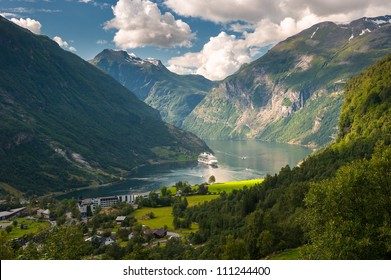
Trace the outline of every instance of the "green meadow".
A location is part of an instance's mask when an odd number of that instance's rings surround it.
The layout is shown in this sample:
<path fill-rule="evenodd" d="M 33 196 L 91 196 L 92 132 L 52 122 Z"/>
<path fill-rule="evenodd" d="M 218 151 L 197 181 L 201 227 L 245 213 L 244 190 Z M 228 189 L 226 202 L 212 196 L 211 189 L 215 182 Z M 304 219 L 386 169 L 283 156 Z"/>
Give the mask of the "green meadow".
<path fill-rule="evenodd" d="M 238 190 L 242 189 L 246 186 L 248 187 L 252 187 L 263 182 L 264 178 L 259 178 L 261 179 L 256 179 L 237 181 L 228 182 L 220 183 L 219 182 L 212 184 L 208 185 L 208 189 L 211 194 L 218 194 L 225 191 L 226 193 L 230 193 L 234 190 Z M 171 187 L 167 189 L 173 194 L 176 194 L 176 189 L 175 187 Z M 197 187 L 196 185 L 191 188 L 196 189 Z"/>
<path fill-rule="evenodd" d="M 50 223 L 46 221 L 38 221 L 34 219 L 19 218 L 15 220 L 17 221 L 17 223 L 16 227 L 11 224 L 12 229 L 10 233 L 7 235 L 7 239 L 11 240 L 15 238 L 20 238 L 24 236 L 24 235 L 35 234 L 39 232 L 43 231 L 49 228 L 50 227 Z M 0 223 L 2 227 L 1 231 L 5 231 L 6 225 L 5 223 Z M 23 225 L 27 226 L 27 229 L 21 229 L 21 225 Z"/>
<path fill-rule="evenodd" d="M 153 229 L 157 228 L 161 228 L 167 226 L 168 231 L 174 231 L 181 234 L 187 234 L 198 230 L 198 225 L 195 223 L 192 224 L 190 229 L 179 229 L 175 230 L 173 224 L 172 206 L 167 207 L 155 208 L 144 207 L 144 208 L 138 209 L 133 213 L 138 222 Z M 222 183 L 216 183 L 208 185 L 209 191 L 212 194 L 206 195 L 196 195 L 186 196 L 188 203 L 188 207 L 191 207 L 203 204 L 219 197 L 219 193 L 225 192 L 228 193 L 232 192 L 234 190 L 238 190 L 242 189 L 246 186 L 251 187 L 261 183 L 264 179 L 254 179 L 252 180 L 247 180 L 230 182 Z M 152 219 L 141 219 L 145 216 L 152 211 L 155 217 Z M 176 194 L 176 187 L 167 188 L 172 194 Z M 197 189 L 197 186 L 194 186 L 193 189 Z"/>

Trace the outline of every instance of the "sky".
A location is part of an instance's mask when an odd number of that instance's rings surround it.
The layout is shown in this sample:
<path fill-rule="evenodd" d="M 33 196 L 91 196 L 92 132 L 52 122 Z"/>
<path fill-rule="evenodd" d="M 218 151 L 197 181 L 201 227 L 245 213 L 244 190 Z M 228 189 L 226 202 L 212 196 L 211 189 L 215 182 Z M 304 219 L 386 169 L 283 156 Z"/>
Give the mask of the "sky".
<path fill-rule="evenodd" d="M 157 58 L 172 71 L 181 74 L 200 74 L 212 80 L 220 80 L 237 71 L 242 64 L 250 62 L 260 57 L 271 46 L 319 22 L 330 21 L 345 23 L 363 17 L 373 17 L 391 14 L 391 1 L 386 0 L 235 0 L 72 0 L 0 0 L 0 14 L 15 23 L 36 33 L 48 36 L 65 49 L 74 53 L 86 60 L 91 59 L 105 48 L 128 50 L 142 58 Z"/>

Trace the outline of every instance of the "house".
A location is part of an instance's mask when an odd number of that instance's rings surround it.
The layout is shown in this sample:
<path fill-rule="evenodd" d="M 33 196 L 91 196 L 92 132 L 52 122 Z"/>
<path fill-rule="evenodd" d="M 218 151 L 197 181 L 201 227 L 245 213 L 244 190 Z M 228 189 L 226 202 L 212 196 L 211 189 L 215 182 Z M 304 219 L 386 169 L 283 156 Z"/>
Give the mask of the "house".
<path fill-rule="evenodd" d="M 7 220 L 12 218 L 19 217 L 23 214 L 25 213 L 25 211 L 26 207 L 21 207 L 23 208 L 18 208 L 7 211 L 4 211 L 0 212 L 0 220 Z"/>
<path fill-rule="evenodd" d="M 124 222 L 126 218 L 126 216 L 118 216 L 116 219 L 117 224 L 122 224 L 122 222 Z"/>
<path fill-rule="evenodd" d="M 37 215 L 39 216 L 43 216 L 41 217 L 48 220 L 50 219 L 50 210 L 48 209 L 38 209 L 37 211 Z"/>
<path fill-rule="evenodd" d="M 106 246 L 111 245 L 115 243 L 115 240 L 111 237 L 107 237 L 104 242 L 104 246 L 105 244 Z"/>
<path fill-rule="evenodd" d="M 155 238 L 162 238 L 166 236 L 167 234 L 167 230 L 165 228 L 161 228 L 159 229 L 154 229 L 152 232 Z"/>
<path fill-rule="evenodd" d="M 83 217 L 84 216 L 88 216 L 89 208 L 91 212 L 90 215 L 94 213 L 98 204 L 97 200 L 89 198 L 87 199 L 86 199 L 79 201 L 78 206 L 79 210 Z"/>

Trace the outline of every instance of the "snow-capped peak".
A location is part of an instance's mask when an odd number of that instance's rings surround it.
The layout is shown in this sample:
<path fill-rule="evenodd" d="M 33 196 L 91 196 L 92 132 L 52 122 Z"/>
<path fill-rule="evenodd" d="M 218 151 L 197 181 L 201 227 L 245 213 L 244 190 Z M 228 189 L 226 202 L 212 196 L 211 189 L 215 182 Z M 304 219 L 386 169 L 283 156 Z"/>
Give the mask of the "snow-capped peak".
<path fill-rule="evenodd" d="M 159 66 L 160 64 L 160 60 L 153 58 L 148 58 L 143 61 L 148 62 L 154 64 L 155 66 Z"/>
<path fill-rule="evenodd" d="M 382 25 L 390 24 L 391 22 L 391 16 L 387 15 L 385 16 L 378 17 L 372 18 L 366 18 L 364 19 L 368 22 L 370 22 L 379 26 L 384 26 Z"/>
<path fill-rule="evenodd" d="M 132 58 L 139 58 L 136 54 L 127 52 L 128 56 Z"/>

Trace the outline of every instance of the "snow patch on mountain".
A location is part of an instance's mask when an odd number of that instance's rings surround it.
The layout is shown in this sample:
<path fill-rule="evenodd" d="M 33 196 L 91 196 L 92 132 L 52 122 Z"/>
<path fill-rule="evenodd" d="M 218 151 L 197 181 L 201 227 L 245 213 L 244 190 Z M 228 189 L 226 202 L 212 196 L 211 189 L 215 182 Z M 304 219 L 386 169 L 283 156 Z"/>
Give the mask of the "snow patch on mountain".
<path fill-rule="evenodd" d="M 367 28 L 363 30 L 362 30 L 360 34 L 358 35 L 360 36 L 364 35 L 366 33 L 370 33 L 371 31 L 371 30 Z"/>
<path fill-rule="evenodd" d="M 311 39 L 313 39 L 314 36 L 319 29 L 319 27 L 317 27 L 317 28 L 313 33 L 310 38 Z"/>

